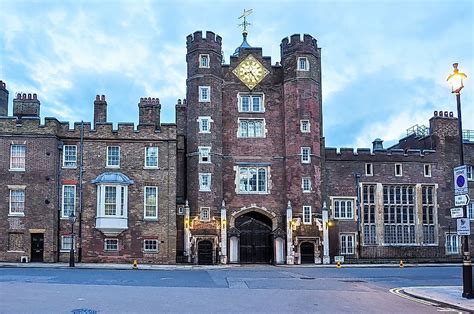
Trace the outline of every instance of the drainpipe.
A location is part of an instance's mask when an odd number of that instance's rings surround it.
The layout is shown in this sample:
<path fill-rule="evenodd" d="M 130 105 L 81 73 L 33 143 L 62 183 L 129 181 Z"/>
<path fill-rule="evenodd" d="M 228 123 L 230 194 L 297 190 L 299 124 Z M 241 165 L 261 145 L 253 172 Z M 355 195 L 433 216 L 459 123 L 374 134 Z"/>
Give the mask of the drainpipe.
<path fill-rule="evenodd" d="M 57 167 L 56 181 L 57 191 L 57 215 L 58 213 L 57 220 L 57 248 L 56 246 L 57 252 L 57 262 L 61 261 L 60 260 L 60 248 L 61 244 L 60 229 L 61 206 L 61 181 L 60 183 L 61 177 L 61 153 L 63 150 L 63 142 L 60 140 L 58 143 L 58 159 L 56 163 Z"/>
<path fill-rule="evenodd" d="M 356 205 L 357 213 L 357 245 L 358 257 L 360 260 L 361 256 L 361 219 L 360 194 L 360 187 L 359 189 L 360 179 L 361 175 L 358 173 L 354 173 L 357 195 Z"/>
<path fill-rule="evenodd" d="M 83 171 L 84 173 L 83 164 L 83 155 L 84 133 L 84 125 L 83 121 L 81 121 L 80 130 L 80 154 L 79 177 L 79 224 L 78 241 L 79 245 L 78 252 L 78 262 L 82 262 L 82 222 L 83 200 Z"/>

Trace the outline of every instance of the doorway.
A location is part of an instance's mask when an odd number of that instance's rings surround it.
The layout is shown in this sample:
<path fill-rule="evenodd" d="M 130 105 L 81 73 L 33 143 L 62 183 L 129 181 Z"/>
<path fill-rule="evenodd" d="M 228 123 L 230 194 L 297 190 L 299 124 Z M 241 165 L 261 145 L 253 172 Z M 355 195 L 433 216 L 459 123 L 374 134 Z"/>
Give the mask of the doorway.
<path fill-rule="evenodd" d="M 272 234 L 272 223 L 271 219 L 257 212 L 250 212 L 237 218 L 235 223 L 236 227 L 240 232 L 240 242 L 239 249 L 240 263 L 272 263 L 273 257 Z"/>
<path fill-rule="evenodd" d="M 213 264 L 213 246 L 211 241 L 209 240 L 203 240 L 198 243 L 198 264 L 203 265 L 209 265 Z"/>
<path fill-rule="evenodd" d="M 32 234 L 31 235 L 31 262 L 43 262 L 44 258 L 44 234 L 40 233 L 34 233 Z"/>
<path fill-rule="evenodd" d="M 305 242 L 300 245 L 300 249 L 301 263 L 304 264 L 314 264 L 315 261 L 314 256 L 314 244 L 309 242 Z"/>

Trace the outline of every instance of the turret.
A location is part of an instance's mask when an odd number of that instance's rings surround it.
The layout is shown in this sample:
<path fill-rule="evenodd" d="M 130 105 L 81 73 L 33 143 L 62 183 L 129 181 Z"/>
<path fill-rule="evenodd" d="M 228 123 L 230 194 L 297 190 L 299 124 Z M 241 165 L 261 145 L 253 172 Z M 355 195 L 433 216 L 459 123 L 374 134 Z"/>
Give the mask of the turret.
<path fill-rule="evenodd" d="M 37 94 L 24 94 L 18 93 L 16 99 L 13 100 L 13 115 L 19 118 L 26 117 L 33 117 L 40 118 L 40 102 L 37 98 Z"/>
<path fill-rule="evenodd" d="M 139 109 L 139 125 L 154 125 L 156 129 L 160 128 L 160 114 L 161 106 L 159 98 L 155 98 L 147 97 L 149 98 L 140 98 L 140 101 L 138 105 Z"/>
<path fill-rule="evenodd" d="M 6 88 L 6 83 L 0 80 L 0 116 L 8 116 L 8 101 L 9 93 L 7 89 Z"/>
<path fill-rule="evenodd" d="M 107 122 L 107 103 L 105 99 L 105 96 L 103 94 L 102 96 L 96 95 L 96 98 L 94 102 L 94 128 L 97 123 L 103 123 Z"/>

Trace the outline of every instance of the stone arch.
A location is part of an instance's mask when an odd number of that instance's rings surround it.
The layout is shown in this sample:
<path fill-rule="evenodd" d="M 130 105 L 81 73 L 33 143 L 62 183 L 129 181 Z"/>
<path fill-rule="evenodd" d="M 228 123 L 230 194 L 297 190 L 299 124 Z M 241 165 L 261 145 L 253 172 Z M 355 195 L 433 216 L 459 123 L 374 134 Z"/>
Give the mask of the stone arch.
<path fill-rule="evenodd" d="M 230 215 L 229 220 L 229 228 L 231 228 L 235 227 L 235 219 L 245 214 L 252 212 L 257 212 L 269 218 L 272 222 L 272 231 L 276 229 L 278 226 L 278 220 L 276 214 L 270 211 L 264 207 L 258 207 L 254 205 L 249 207 L 244 207 L 235 212 Z"/>

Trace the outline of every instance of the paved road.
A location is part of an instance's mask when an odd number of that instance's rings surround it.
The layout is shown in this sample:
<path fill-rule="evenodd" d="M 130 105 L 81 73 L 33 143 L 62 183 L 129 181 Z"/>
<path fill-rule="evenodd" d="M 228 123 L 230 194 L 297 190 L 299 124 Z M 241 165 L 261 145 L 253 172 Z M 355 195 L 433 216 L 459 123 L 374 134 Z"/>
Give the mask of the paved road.
<path fill-rule="evenodd" d="M 244 313 L 248 312 L 271 313 L 357 312 L 362 313 L 435 313 L 442 310 L 434 307 L 404 299 L 390 293 L 389 288 L 414 286 L 461 285 L 461 273 L 458 267 L 368 268 L 308 268 L 261 266 L 250 266 L 225 269 L 161 270 L 110 270 L 76 269 L 0 268 L 0 313 L 70 313 L 76 309 L 90 309 L 103 313 L 176 313 Z"/>

